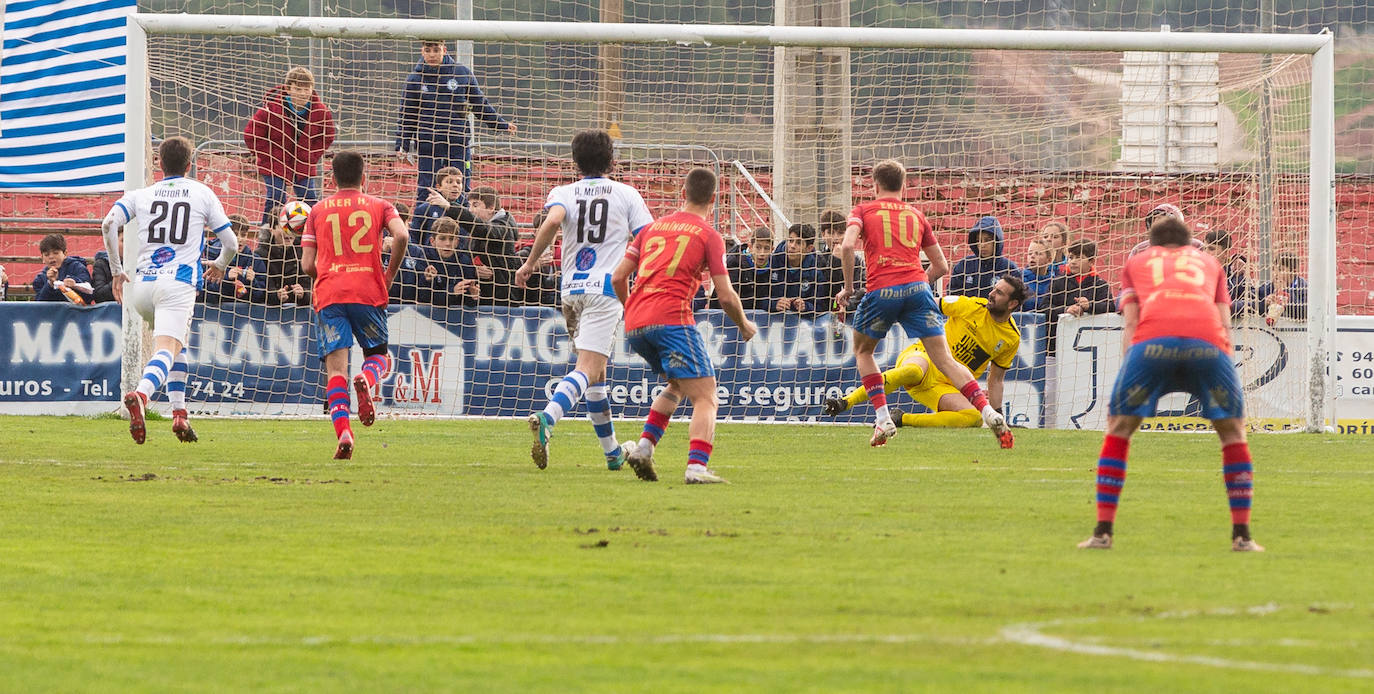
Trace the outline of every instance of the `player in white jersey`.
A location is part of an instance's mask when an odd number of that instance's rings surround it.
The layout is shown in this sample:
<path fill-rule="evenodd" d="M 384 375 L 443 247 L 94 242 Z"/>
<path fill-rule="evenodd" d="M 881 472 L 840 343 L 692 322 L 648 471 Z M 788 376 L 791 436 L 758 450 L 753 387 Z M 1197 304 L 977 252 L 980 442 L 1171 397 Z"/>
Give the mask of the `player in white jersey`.
<path fill-rule="evenodd" d="M 136 389 L 122 397 L 130 417 L 130 433 L 138 445 L 146 439 L 145 412 L 150 398 L 165 381 L 173 413 L 173 433 L 184 443 L 198 440 L 189 423 L 185 402 L 187 368 L 185 347 L 196 296 L 206 278 L 217 282 L 238 248 L 237 240 L 217 195 L 202 183 L 185 177 L 194 151 L 189 140 L 178 136 L 163 141 L 158 151 L 164 178 L 151 186 L 127 193 L 110 210 L 101 224 L 111 267 L 113 296 L 122 303 L 127 293 L 130 306 L 152 325 L 156 348 Z M 139 225 L 139 250 L 131 278 L 124 273 L 118 230 L 133 220 Z M 201 262 L 207 229 L 217 234 L 222 244 L 221 254 L 213 261 Z"/>
<path fill-rule="evenodd" d="M 608 133 L 599 129 L 577 132 L 572 141 L 572 157 L 583 179 L 551 190 L 545 208 L 548 216 L 538 231 L 529 256 L 515 275 L 516 287 L 525 286 L 545 249 L 550 245 L 559 226 L 562 230 L 562 273 L 561 302 L 567 328 L 578 356 L 575 369 L 563 377 L 544 410 L 530 415 L 528 420 L 534 439 L 532 458 L 541 470 L 548 465 L 548 442 L 557 423 L 583 397 L 610 470 L 619 470 L 626 458 L 615 435 L 604 384 L 607 362 L 612 350 L 615 332 L 623 317 L 623 308 L 609 279 L 635 234 L 654 220 L 640 194 L 631 186 L 605 178 L 613 166 L 614 144 Z"/>

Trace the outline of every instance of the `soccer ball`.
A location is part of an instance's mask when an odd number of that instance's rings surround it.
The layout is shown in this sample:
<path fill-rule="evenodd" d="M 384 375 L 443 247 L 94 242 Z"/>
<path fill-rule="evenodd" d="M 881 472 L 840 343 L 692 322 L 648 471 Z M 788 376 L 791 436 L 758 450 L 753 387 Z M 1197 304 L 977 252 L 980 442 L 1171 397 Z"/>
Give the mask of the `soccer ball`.
<path fill-rule="evenodd" d="M 284 227 L 293 231 L 298 231 L 305 223 L 311 208 L 308 204 L 300 201 L 291 201 L 284 206 L 281 212 L 280 221 Z"/>

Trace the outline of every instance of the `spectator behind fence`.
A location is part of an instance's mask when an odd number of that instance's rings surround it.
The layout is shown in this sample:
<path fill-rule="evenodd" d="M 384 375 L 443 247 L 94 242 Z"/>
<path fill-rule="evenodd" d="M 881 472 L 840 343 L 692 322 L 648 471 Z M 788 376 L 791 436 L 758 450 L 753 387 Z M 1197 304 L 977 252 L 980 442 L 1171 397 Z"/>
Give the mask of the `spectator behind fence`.
<path fill-rule="evenodd" d="M 1247 260 L 1245 256 L 1234 252 L 1230 233 L 1222 230 L 1214 230 L 1204 233 L 1205 251 L 1215 257 L 1222 266 L 1225 276 L 1228 293 L 1232 301 L 1232 315 L 1238 315 L 1244 312 L 1246 306 L 1252 301 L 1246 277 Z"/>
<path fill-rule="evenodd" d="M 90 269 L 91 275 L 91 284 L 93 289 L 92 298 L 92 303 L 104 303 L 116 301 L 113 292 L 113 275 L 110 265 L 108 251 L 102 249 L 96 253 Z M 118 236 L 120 247 L 122 249 L 122 229 Z"/>
<path fill-rule="evenodd" d="M 967 238 L 970 254 L 956 262 L 951 271 L 947 294 L 979 298 L 986 297 L 1000 279 L 1010 273 L 1020 274 L 1019 267 L 1003 255 L 1004 235 L 1000 223 L 995 216 L 984 216 L 978 220 L 968 233 Z"/>
<path fill-rule="evenodd" d="M 469 209 L 458 219 L 470 240 L 469 246 L 481 286 L 483 304 L 516 305 L 524 302 L 523 292 L 514 287 L 514 274 L 524 260 L 515 253 L 518 234 L 515 222 L 506 210 L 502 209 L 500 199 L 493 187 L 477 186 L 469 196 Z"/>
<path fill-rule="evenodd" d="M 203 290 L 204 303 L 211 304 L 240 301 L 263 301 L 265 297 L 265 265 L 252 249 L 249 242 L 252 236 L 248 234 L 249 220 L 242 214 L 228 215 L 232 230 L 239 243 L 239 249 L 224 274 L 224 278 L 217 282 L 206 279 Z M 207 240 L 202 256 L 204 260 L 213 260 L 218 257 L 221 251 L 220 241 L 215 237 Z"/>
<path fill-rule="evenodd" d="M 1037 240 L 1029 244 L 1027 252 L 1027 265 L 1021 271 L 1023 280 L 1027 287 L 1028 296 L 1025 300 L 1023 310 L 1028 311 L 1035 311 L 1043 308 L 1044 298 L 1049 291 L 1050 285 L 1053 279 L 1061 274 L 1051 262 L 1052 251 L 1041 241 Z"/>
<path fill-rule="evenodd" d="M 424 257 L 419 264 L 419 289 L 416 296 L 420 303 L 442 306 L 476 305 L 481 295 L 481 288 L 468 253 L 459 253 L 459 224 L 450 218 L 442 218 L 436 221 L 432 230 L 433 246 L 424 250 Z"/>
<path fill-rule="evenodd" d="M 78 256 L 68 256 L 65 236 L 55 233 L 46 235 L 39 243 L 40 256 L 45 267 L 36 274 L 33 284 L 35 301 L 67 301 L 80 304 L 86 303 L 93 292 L 90 273 L 84 259 Z"/>
<path fill-rule="evenodd" d="M 446 43 L 432 40 L 421 40 L 421 59 L 407 78 L 403 90 L 395 145 L 398 157 L 404 158 L 413 147 L 418 157 L 416 202 L 425 201 L 437 171 L 445 167 L 457 167 L 466 177 L 470 176 L 471 138 L 467 117 L 471 114 L 488 127 L 514 134 L 517 127 L 500 116 L 480 88 L 472 69 L 458 63 L 447 54 Z"/>
<path fill-rule="evenodd" d="M 1271 271 L 1271 281 L 1258 286 L 1250 306 L 1252 311 L 1267 318 L 1283 318 L 1302 321 L 1307 319 L 1308 291 L 1308 282 L 1299 274 L 1300 259 L 1292 253 L 1280 253 L 1275 256 Z"/>
<path fill-rule="evenodd" d="M 561 264 L 561 235 L 558 235 L 548 249 L 542 254 L 534 274 L 525 286 L 515 289 L 523 292 L 523 304 L 534 306 L 556 306 L 559 299 Z M 517 238 L 516 254 L 521 265 L 530 255 L 534 242 L 533 235 L 521 235 Z M 546 210 L 541 210 L 535 215 L 531 227 L 536 230 L 542 225 L 547 216 Z"/>
<path fill-rule="evenodd" d="M 798 223 L 789 226 L 787 239 L 769 265 L 771 295 L 769 310 L 774 312 L 813 315 L 828 304 L 818 293 L 820 288 L 816 267 L 817 256 L 815 251 L 816 229 L 810 224 Z"/>
<path fill-rule="evenodd" d="M 758 227 L 752 233 L 748 245 L 741 245 L 738 251 L 727 260 L 727 272 L 730 276 L 732 286 L 739 295 L 743 306 L 747 310 L 767 310 L 771 309 L 770 267 L 774 254 L 774 247 L 771 230 L 767 227 Z"/>
<path fill-rule="evenodd" d="M 460 210 L 466 206 L 465 177 L 461 170 L 456 167 L 449 166 L 439 169 L 433 176 L 434 186 L 427 189 L 426 197 L 416 205 L 409 228 L 416 243 L 423 245 L 430 245 L 429 234 L 435 219 L 446 216 L 457 220 Z"/>
<path fill-rule="evenodd" d="M 269 228 L 260 232 L 257 251 L 264 264 L 263 281 L 265 302 L 270 305 L 285 305 L 310 306 L 311 280 L 301 269 L 299 239 L 288 233 L 277 214 Z"/>
<path fill-rule="evenodd" d="M 423 248 L 418 242 L 407 243 L 406 256 L 403 260 L 397 275 L 388 290 L 389 300 L 393 303 L 416 303 L 416 294 L 418 290 L 418 261 L 424 257 Z M 394 241 L 388 230 L 384 229 L 381 242 L 382 246 L 381 260 L 383 267 L 387 267 Z M 412 220 L 410 207 L 404 203 L 396 202 L 394 206 L 401 221 L 409 228 Z"/>
<path fill-rule="evenodd" d="M 269 90 L 264 99 L 264 104 L 253 114 L 244 131 L 244 144 L 255 156 L 258 173 L 264 178 L 265 194 L 261 227 L 268 228 L 275 220 L 274 209 L 287 203 L 287 187 L 291 187 L 296 199 L 312 205 L 318 200 L 318 186 L 315 178 L 320 160 L 335 138 L 336 131 L 332 113 L 314 90 L 314 75 L 305 67 L 292 67 L 285 75 L 284 83 Z"/>
<path fill-rule="evenodd" d="M 1052 355 L 1056 355 L 1057 324 L 1061 313 L 1077 317 L 1107 313 L 1114 311 L 1114 303 L 1109 284 L 1098 276 L 1094 268 L 1097 247 L 1094 242 L 1081 239 L 1070 244 L 1068 250 L 1067 272 L 1052 279 L 1049 289 L 1041 305 L 1047 321 L 1048 352 Z"/>
<path fill-rule="evenodd" d="M 1065 223 L 1057 221 L 1053 221 L 1044 225 L 1039 233 L 1039 239 L 1050 253 L 1050 263 L 1056 273 L 1061 275 L 1067 272 L 1067 249 L 1070 242 L 1070 233 Z"/>
<path fill-rule="evenodd" d="M 817 265 L 818 282 L 822 285 L 818 292 L 818 297 L 825 297 L 824 301 L 817 299 L 824 305 L 818 307 L 818 311 L 832 310 L 837 312 L 841 318 L 855 310 L 864 293 L 865 279 L 865 270 L 862 257 L 856 256 L 854 266 L 855 290 L 846 307 L 835 306 L 833 299 L 843 287 L 843 273 L 840 254 L 843 237 L 848 220 L 844 213 L 833 210 L 828 210 L 822 213 L 820 227 L 821 247 L 818 252 Z"/>

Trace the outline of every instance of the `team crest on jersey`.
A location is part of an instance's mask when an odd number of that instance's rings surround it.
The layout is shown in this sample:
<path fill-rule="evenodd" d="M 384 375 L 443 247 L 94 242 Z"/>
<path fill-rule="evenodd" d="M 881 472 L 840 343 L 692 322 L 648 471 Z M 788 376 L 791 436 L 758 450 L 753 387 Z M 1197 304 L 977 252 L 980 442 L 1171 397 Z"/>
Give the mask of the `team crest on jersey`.
<path fill-rule="evenodd" d="M 575 263 L 577 270 L 582 271 L 590 270 L 596 264 L 596 254 L 595 250 L 589 247 L 585 247 L 576 254 Z"/>
<path fill-rule="evenodd" d="M 450 78 L 447 83 L 448 89 L 452 92 L 457 91 L 458 87 L 458 81 L 454 78 Z"/>
<path fill-rule="evenodd" d="M 1004 348 L 1006 343 L 1005 340 L 999 340 L 996 345 L 994 351 L 999 352 Z"/>
<path fill-rule="evenodd" d="M 161 267 L 175 258 L 175 252 L 171 247 L 163 246 L 154 251 L 151 257 L 151 261 L 155 267 Z"/>

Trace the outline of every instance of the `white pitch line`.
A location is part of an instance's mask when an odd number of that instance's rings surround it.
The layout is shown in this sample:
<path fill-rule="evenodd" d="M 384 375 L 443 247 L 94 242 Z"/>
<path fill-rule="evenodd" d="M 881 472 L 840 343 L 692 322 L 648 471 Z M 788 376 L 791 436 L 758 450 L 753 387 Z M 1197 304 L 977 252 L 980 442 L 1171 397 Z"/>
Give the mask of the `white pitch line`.
<path fill-rule="evenodd" d="M 575 635 L 527 634 L 483 636 L 477 635 L 374 635 L 283 637 L 228 635 L 201 639 L 167 635 L 132 636 L 119 634 L 95 634 L 76 639 L 79 644 L 114 646 L 240 646 L 315 647 L 341 645 L 427 646 L 434 645 L 533 645 L 740 644 L 786 645 L 795 644 L 821 645 L 830 644 L 906 644 L 929 643 L 961 646 L 1005 644 L 1002 638 L 957 637 L 926 634 L 733 634 Z M 53 643 L 41 638 L 31 642 L 8 638 L 0 640 L 2 644 L 20 645 Z"/>
<path fill-rule="evenodd" d="M 1149 662 L 1181 663 L 1228 669 L 1367 679 L 1374 678 L 1374 670 L 1329 668 L 1297 663 L 1274 663 L 1238 660 L 1203 655 L 1186 655 L 1102 645 L 1045 634 L 1042 630 L 1058 626 L 1091 624 L 1101 622 L 1101 618 L 1084 618 L 1008 625 L 999 632 L 1003 640 L 1013 643 L 1084 655 L 1125 658 Z M 1223 608 L 1206 611 L 1182 611 L 1157 614 L 1153 619 L 1184 618 L 1205 615 L 1251 614 L 1258 615 L 1268 614 L 1278 610 L 1277 606 L 1271 604 L 1243 609 Z"/>

